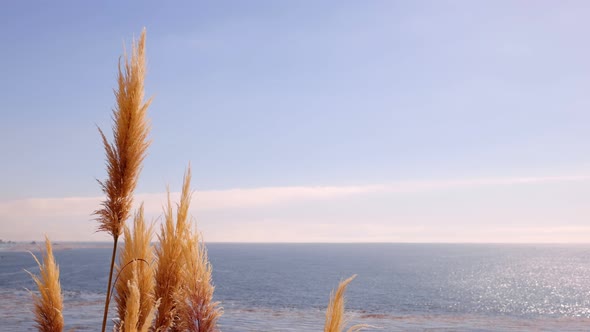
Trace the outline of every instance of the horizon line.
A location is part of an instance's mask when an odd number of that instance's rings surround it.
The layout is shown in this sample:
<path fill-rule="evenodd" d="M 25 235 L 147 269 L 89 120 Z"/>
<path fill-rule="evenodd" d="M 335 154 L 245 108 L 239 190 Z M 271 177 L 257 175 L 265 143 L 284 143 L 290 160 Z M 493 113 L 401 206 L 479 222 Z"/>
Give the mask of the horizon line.
<path fill-rule="evenodd" d="M 427 241 L 423 242 L 417 241 L 410 241 L 406 242 L 400 241 L 380 241 L 370 242 L 364 241 L 334 242 L 302 241 L 285 241 L 281 242 L 265 241 L 257 241 L 253 242 L 243 241 L 204 241 L 205 245 L 210 244 L 481 244 L 498 245 L 513 244 L 536 245 L 590 245 L 590 239 L 586 242 L 506 242 L 500 242 L 496 241 L 484 242 L 454 241 L 456 242 L 444 241 Z M 94 244 L 112 244 L 112 241 L 70 241 L 50 240 L 53 245 L 62 243 L 69 244 L 91 243 Z M 27 240 L 21 241 L 3 240 L 3 244 L 23 244 L 42 243 L 45 241 L 41 239 L 37 240 Z M 159 242 L 153 240 L 150 244 L 155 244 Z M 125 243 L 122 239 L 119 243 Z"/>

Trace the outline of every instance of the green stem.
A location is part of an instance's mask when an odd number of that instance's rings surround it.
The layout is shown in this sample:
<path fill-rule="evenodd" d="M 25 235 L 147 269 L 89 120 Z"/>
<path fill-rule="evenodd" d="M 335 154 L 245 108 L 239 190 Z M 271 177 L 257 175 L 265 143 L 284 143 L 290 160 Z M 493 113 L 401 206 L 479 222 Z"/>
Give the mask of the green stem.
<path fill-rule="evenodd" d="M 110 301 L 111 286 L 114 266 L 115 259 L 116 255 L 118 240 L 118 236 L 114 236 L 114 242 L 110 267 L 110 270 L 107 290 L 107 294 L 106 296 L 104 312 L 102 326 L 102 332 L 105 332 L 109 305 Z"/>

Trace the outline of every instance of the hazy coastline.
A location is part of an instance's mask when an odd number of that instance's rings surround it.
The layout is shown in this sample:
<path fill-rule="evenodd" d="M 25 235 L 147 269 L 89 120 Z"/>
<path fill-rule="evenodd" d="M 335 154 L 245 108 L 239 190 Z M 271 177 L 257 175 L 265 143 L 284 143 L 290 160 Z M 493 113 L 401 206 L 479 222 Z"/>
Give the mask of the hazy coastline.
<path fill-rule="evenodd" d="M 43 241 L 20 242 L 8 241 L 0 243 L 0 252 L 4 251 L 17 252 L 38 252 L 43 250 Z M 113 244 L 108 242 L 52 242 L 53 250 L 56 251 L 78 249 L 89 249 L 108 248 Z"/>

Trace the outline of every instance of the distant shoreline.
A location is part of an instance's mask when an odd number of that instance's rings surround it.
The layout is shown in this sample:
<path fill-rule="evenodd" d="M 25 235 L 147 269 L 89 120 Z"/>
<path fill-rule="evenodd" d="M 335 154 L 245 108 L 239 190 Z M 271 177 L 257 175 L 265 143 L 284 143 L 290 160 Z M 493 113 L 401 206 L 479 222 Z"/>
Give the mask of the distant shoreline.
<path fill-rule="evenodd" d="M 35 252 L 44 251 L 44 242 L 40 241 L 38 242 L 34 241 L 32 242 L 5 242 L 0 244 L 0 252 L 26 252 L 31 251 Z M 108 242 L 53 242 L 52 245 L 53 250 L 58 251 L 64 250 L 79 249 L 112 248 L 112 243 Z"/>
<path fill-rule="evenodd" d="M 411 247 L 416 245 L 421 246 L 425 245 L 444 246 L 492 246 L 541 247 L 590 247 L 590 243 L 492 243 L 465 243 L 461 242 L 453 243 L 440 243 L 434 242 L 430 243 L 426 242 L 422 243 L 404 242 L 312 242 L 225 242 L 207 241 L 205 245 L 252 245 L 256 246 L 277 245 L 295 246 L 304 245 L 318 245 L 322 246 L 327 245 L 353 245 L 369 246 L 378 245 L 387 245 L 406 246 Z M 60 241 L 56 241 L 52 243 L 53 251 L 58 251 L 78 249 L 112 249 L 112 242 L 108 241 L 99 242 L 99 241 L 78 242 Z M 37 252 L 44 251 L 44 241 L 18 242 L 8 241 L 4 241 L 0 243 L 0 252 L 29 252 L 27 251 Z M 123 240 L 119 240 L 120 245 L 124 244 Z M 156 242 L 151 243 L 156 245 Z"/>

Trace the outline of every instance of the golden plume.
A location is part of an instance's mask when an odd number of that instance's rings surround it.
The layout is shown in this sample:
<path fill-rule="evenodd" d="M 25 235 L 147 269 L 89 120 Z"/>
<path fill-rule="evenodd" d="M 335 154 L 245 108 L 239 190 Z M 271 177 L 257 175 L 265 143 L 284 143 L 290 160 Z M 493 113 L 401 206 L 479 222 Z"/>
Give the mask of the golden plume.
<path fill-rule="evenodd" d="M 128 291 L 127 304 L 125 308 L 125 312 L 123 318 L 120 322 L 118 331 L 135 332 L 146 332 L 150 331 L 151 327 L 159 301 L 152 305 L 144 318 L 141 317 L 141 292 L 138 279 L 137 269 L 134 269 L 131 279 L 127 281 L 127 287 Z M 137 266 L 134 261 L 133 265 Z"/>
<path fill-rule="evenodd" d="M 326 313 L 326 319 L 324 328 L 324 332 L 342 332 L 348 321 L 345 314 L 345 299 L 344 294 L 348 285 L 356 276 L 355 274 L 349 278 L 340 282 L 336 292 L 332 291 L 328 307 Z M 359 331 L 369 326 L 360 324 L 351 327 L 347 330 L 348 332 Z"/>
<path fill-rule="evenodd" d="M 175 331 L 178 320 L 177 304 L 175 296 L 180 290 L 181 286 L 183 269 L 185 265 L 183 253 L 183 241 L 187 238 L 188 226 L 188 214 L 191 198 L 190 186 L 191 176 L 190 165 L 184 176 L 183 186 L 175 223 L 169 189 L 167 205 L 164 212 L 165 217 L 165 221 L 158 236 L 160 244 L 156 249 L 156 255 L 157 267 L 155 275 L 156 284 L 154 293 L 156 299 L 160 299 L 160 305 L 156 314 L 155 327 L 155 331 Z"/>
<path fill-rule="evenodd" d="M 199 234 L 195 231 L 186 235 L 186 239 L 183 242 L 183 252 L 185 267 L 182 271 L 182 288 L 175 294 L 181 330 L 195 332 L 211 332 L 218 331 L 217 326 L 217 322 L 223 312 L 218 302 L 213 302 L 214 287 L 212 284 L 212 267 L 208 259 L 207 251 L 204 243 L 200 238 Z"/>
<path fill-rule="evenodd" d="M 39 332 L 62 332 L 64 324 L 62 312 L 63 308 L 63 299 L 59 279 L 59 269 L 54 258 L 51 244 L 47 236 L 45 240 L 46 251 L 42 263 L 32 254 L 40 269 L 40 276 L 38 277 L 29 272 L 38 288 L 40 295 L 33 294 L 35 319 L 36 325 Z"/>
<path fill-rule="evenodd" d="M 107 168 L 108 177 L 106 181 L 99 181 L 101 187 L 106 196 L 106 200 L 102 202 L 102 208 L 95 212 L 99 225 L 98 230 L 107 232 L 116 238 L 121 234 L 123 222 L 128 219 L 133 201 L 133 192 L 136 186 L 142 163 L 149 145 L 148 136 L 150 128 L 146 118 L 147 109 L 151 103 L 151 99 L 144 103 L 145 53 L 145 44 L 146 34 L 144 29 L 138 42 L 133 45 L 131 59 L 124 55 L 124 69 L 119 62 L 118 79 L 118 89 L 115 93 L 117 105 L 113 112 L 112 118 L 114 122 L 112 128 L 114 141 L 109 143 L 103 131 L 99 128 L 106 154 Z"/>
<path fill-rule="evenodd" d="M 126 304 L 124 313 L 123 318 L 120 323 L 119 330 L 117 331 L 122 331 L 133 332 L 137 331 L 138 324 L 139 319 L 140 299 L 140 293 L 139 289 L 137 285 L 137 275 L 135 271 L 132 272 L 133 277 L 126 282 L 127 290 L 125 300 L 126 298 Z M 135 267 L 135 261 L 131 264 Z"/>
<path fill-rule="evenodd" d="M 152 99 L 144 102 L 144 82 L 146 70 L 145 65 L 145 47 L 146 33 L 144 28 L 138 42 L 133 44 L 130 59 L 125 53 L 123 67 L 119 60 L 118 75 L 118 88 L 115 92 L 116 106 L 112 113 L 113 125 L 113 142 L 109 143 L 103 131 L 99 128 L 106 154 L 106 161 L 108 178 L 104 181 L 98 181 L 107 198 L 101 203 L 102 208 L 94 212 L 99 223 L 98 230 L 108 232 L 113 238 L 113 246 L 102 326 L 102 332 L 105 332 L 111 292 L 111 285 L 118 240 L 125 222 L 129 217 L 133 201 L 133 193 L 136 187 L 142 163 L 149 145 L 148 136 L 150 128 L 146 118 L 146 112 Z"/>
<path fill-rule="evenodd" d="M 117 311 L 120 319 L 123 320 L 126 316 L 130 293 L 135 290 L 130 289 L 130 281 L 134 278 L 134 287 L 137 288 L 138 306 L 138 315 L 137 320 L 134 324 L 140 329 L 146 324 L 151 324 L 151 322 L 145 322 L 148 315 L 153 308 L 155 303 L 153 295 L 154 286 L 153 271 L 151 266 L 154 256 L 151 241 L 153 231 L 151 225 L 146 225 L 144 218 L 144 209 L 142 204 L 139 209 L 134 218 L 134 223 L 133 232 L 126 224 L 124 227 L 124 247 L 119 256 L 119 262 L 116 270 L 117 280 L 115 284 L 116 293 L 115 298 L 117 305 Z M 127 331 L 126 327 L 129 322 L 125 318 L 126 324 L 119 326 L 119 331 Z"/>

